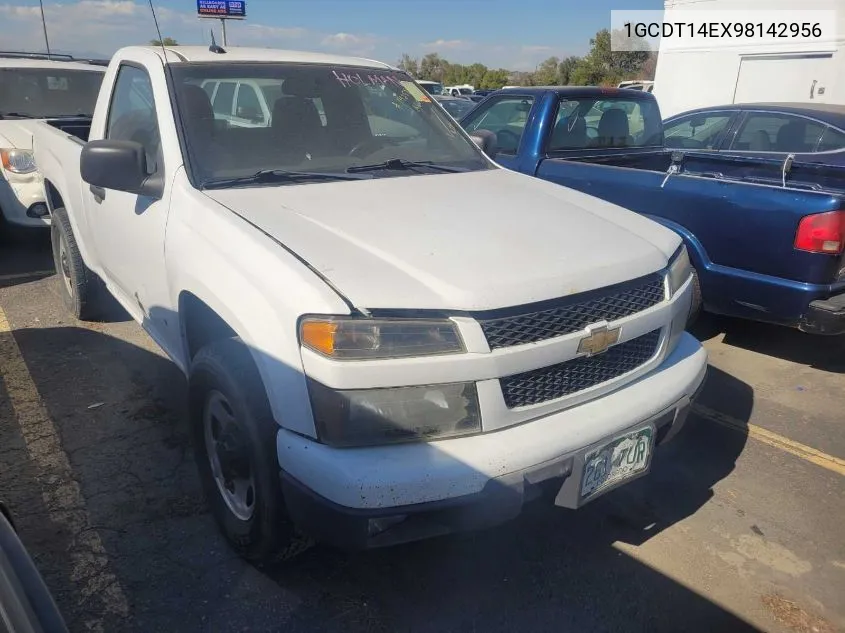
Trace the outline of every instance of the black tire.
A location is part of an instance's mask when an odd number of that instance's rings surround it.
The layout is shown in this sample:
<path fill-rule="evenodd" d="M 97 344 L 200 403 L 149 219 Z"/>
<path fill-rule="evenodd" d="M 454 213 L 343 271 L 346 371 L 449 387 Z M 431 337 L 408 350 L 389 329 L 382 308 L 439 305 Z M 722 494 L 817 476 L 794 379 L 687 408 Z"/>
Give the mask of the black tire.
<path fill-rule="evenodd" d="M 52 212 L 51 231 L 51 240 L 54 263 L 57 272 L 59 289 L 64 305 L 75 318 L 85 321 L 94 320 L 99 312 L 99 278 L 85 265 L 78 247 L 65 208 L 57 208 Z"/>
<path fill-rule="evenodd" d="M 235 551 L 243 558 L 254 563 L 271 563 L 288 559 L 310 548 L 312 541 L 300 534 L 288 517 L 280 484 L 276 442 L 277 425 L 273 418 L 260 375 L 246 346 L 237 338 L 215 341 L 202 348 L 193 359 L 189 376 L 189 411 L 196 462 L 208 504 L 220 529 Z M 249 460 L 250 486 L 253 486 L 251 515 L 245 518 L 237 515 L 224 497 L 213 472 L 211 455 L 206 442 L 206 410 L 218 395 L 222 395 L 240 436 L 236 442 L 239 464 L 242 469 L 244 456 Z M 218 467 L 224 460 L 218 454 Z M 221 432 L 216 446 L 223 441 Z"/>
<path fill-rule="evenodd" d="M 692 277 L 692 290 L 691 305 L 687 324 L 687 328 L 693 326 L 699 318 L 703 310 L 703 301 L 699 278 L 696 271 L 693 268 Z"/>

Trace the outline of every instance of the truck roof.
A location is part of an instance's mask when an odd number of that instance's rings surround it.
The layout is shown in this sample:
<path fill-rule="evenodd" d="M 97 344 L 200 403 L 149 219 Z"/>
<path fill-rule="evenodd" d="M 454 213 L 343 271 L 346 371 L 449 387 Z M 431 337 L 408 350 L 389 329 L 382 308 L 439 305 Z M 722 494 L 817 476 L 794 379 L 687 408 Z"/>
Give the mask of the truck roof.
<path fill-rule="evenodd" d="M 370 59 L 312 52 L 298 51 L 251 47 L 225 47 L 225 53 L 212 53 L 207 46 L 166 46 L 168 62 L 276 62 L 309 63 L 355 66 L 395 70 L 394 66 Z M 162 52 L 162 47 L 151 46 L 129 47 L 122 50 L 142 49 L 153 50 L 163 57 Z"/>
<path fill-rule="evenodd" d="M 0 54 L 0 68 L 34 68 L 45 69 L 78 70 L 104 73 L 106 69 L 104 66 L 98 63 L 88 63 L 84 61 L 66 61 L 37 58 L 28 58 L 6 57 Z"/>
<path fill-rule="evenodd" d="M 845 128 L 845 104 L 820 103 L 782 102 L 760 102 L 758 103 L 741 103 L 707 106 L 679 113 L 667 118 L 667 121 L 691 114 L 725 110 L 734 110 L 747 111 L 752 110 L 785 113 L 812 117 L 840 128 Z"/>

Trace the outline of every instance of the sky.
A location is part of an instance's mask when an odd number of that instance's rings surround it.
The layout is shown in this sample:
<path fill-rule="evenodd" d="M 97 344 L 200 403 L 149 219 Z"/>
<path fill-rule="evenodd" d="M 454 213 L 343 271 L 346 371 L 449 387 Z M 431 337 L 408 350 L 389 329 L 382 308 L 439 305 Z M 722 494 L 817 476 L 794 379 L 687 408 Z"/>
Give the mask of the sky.
<path fill-rule="evenodd" d="M 609 27 L 611 9 L 663 9 L 663 0 L 532 0 L 522 3 L 511 0 L 247 0 L 247 20 L 227 22 L 228 44 L 236 46 L 256 46 L 351 54 L 396 64 L 403 52 L 417 58 L 434 51 L 450 61 L 461 63 L 480 62 L 490 67 L 532 71 L 539 62 L 551 56 L 584 55 L 589 49 L 589 40 L 598 30 Z M 121 46 L 146 43 L 157 36 L 146 0 L 43 0 L 51 48 L 89 56 L 109 56 Z M 0 0 L 0 50 L 45 50 L 37 0 Z M 208 44 L 212 26 L 220 43 L 220 21 L 196 18 L 196 0 L 154 0 L 163 35 L 173 37 L 181 44 Z"/>

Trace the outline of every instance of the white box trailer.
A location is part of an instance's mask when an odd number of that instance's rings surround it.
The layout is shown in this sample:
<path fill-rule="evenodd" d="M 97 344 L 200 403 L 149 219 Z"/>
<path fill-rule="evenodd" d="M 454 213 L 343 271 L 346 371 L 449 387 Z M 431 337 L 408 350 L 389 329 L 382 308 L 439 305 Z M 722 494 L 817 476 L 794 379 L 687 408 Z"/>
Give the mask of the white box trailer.
<path fill-rule="evenodd" d="M 773 11 L 810 12 L 815 9 L 835 12 L 835 28 L 825 25 L 828 32 L 820 39 L 785 38 L 777 41 L 752 41 L 734 38 L 722 38 L 682 42 L 672 39 L 661 39 L 655 78 L 654 91 L 664 118 L 699 107 L 739 103 L 784 102 L 845 104 L 845 0 L 805 0 L 799 3 L 794 0 L 665 0 L 664 22 L 677 22 L 676 16 L 688 17 L 693 10 L 706 11 L 708 16 L 721 15 L 722 20 L 729 21 L 733 10 L 757 10 L 763 23 Z M 807 12 L 804 20 L 811 20 L 812 14 Z"/>

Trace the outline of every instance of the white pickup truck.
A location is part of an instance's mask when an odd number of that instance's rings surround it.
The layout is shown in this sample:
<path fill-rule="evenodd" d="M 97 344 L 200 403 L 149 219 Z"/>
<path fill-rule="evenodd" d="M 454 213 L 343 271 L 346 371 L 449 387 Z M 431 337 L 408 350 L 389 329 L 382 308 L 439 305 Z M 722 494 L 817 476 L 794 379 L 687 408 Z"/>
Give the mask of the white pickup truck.
<path fill-rule="evenodd" d="M 650 470 L 653 451 L 679 431 L 706 373 L 707 353 L 685 329 L 691 304 L 690 266 L 679 236 L 646 219 L 596 198 L 500 168 L 407 73 L 372 60 L 272 50 L 130 47 L 116 52 L 107 71 L 86 143 L 46 122 L 35 131 L 35 155 L 44 177 L 53 224 L 54 254 L 66 305 L 81 320 L 94 316 L 105 286 L 188 376 L 191 424 L 199 470 L 214 515 L 234 548 L 249 560 L 291 555 L 305 537 L 351 548 L 380 546 L 502 522 L 519 514 L 524 502 L 539 496 L 573 509 Z M 205 85 L 222 81 L 281 85 L 271 116 L 262 126 L 234 126 L 214 114 Z M 448 204 L 470 191 L 473 204 Z"/>
<path fill-rule="evenodd" d="M 32 146 L 32 130 L 37 120 L 48 119 L 59 123 L 65 128 L 81 133 L 87 129 L 105 69 L 97 62 L 77 60 L 69 56 L 32 54 L 0 51 L 0 221 L 16 228 L 36 228 L 49 226 L 49 212 L 44 200 L 42 179 L 33 157 Z"/>

